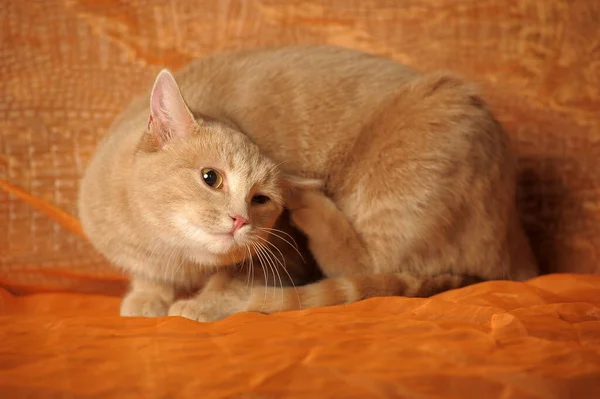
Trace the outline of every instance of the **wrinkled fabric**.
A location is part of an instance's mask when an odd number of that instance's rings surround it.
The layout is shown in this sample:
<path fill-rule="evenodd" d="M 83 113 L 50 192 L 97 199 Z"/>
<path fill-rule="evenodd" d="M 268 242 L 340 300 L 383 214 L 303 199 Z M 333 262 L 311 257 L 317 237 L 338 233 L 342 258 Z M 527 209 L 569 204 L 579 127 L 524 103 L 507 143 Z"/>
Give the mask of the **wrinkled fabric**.
<path fill-rule="evenodd" d="M 600 398 L 600 276 L 559 274 L 540 277 L 525 283 L 501 281 L 487 282 L 444 293 L 428 299 L 400 298 L 376 298 L 346 306 L 328 307 L 270 315 L 242 313 L 214 323 L 199 323 L 176 317 L 151 319 L 118 317 L 119 298 L 76 294 L 40 294 L 18 297 L 1 291 L 0 342 L 0 398 L 36 397 L 251 398 L 389 398 Z"/>
<path fill-rule="evenodd" d="M 496 117 L 506 129 L 518 158 L 518 202 L 524 224 L 541 267 L 547 272 L 600 273 L 600 65 L 598 51 L 600 0 L 485 0 L 469 1 L 453 0 L 305 0 L 301 1 L 149 0 L 1 0 L 0 13 L 0 285 L 18 294 L 46 290 L 102 294 L 122 291 L 124 284 L 105 259 L 80 237 L 80 230 L 67 216 L 76 216 L 79 181 L 96 147 L 114 119 L 140 91 L 149 90 L 157 73 L 165 66 L 175 71 L 194 59 L 217 52 L 266 46 L 326 44 L 348 47 L 388 57 L 424 71 L 449 69 L 478 84 Z M 3 182 L 21 189 L 32 197 L 27 201 Z"/>

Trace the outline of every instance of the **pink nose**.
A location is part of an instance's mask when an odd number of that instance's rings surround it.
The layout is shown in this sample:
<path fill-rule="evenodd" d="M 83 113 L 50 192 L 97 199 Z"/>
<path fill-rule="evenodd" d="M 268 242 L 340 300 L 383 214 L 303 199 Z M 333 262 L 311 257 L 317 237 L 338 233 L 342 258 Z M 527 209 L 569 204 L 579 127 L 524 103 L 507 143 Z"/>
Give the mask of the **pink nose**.
<path fill-rule="evenodd" d="M 239 215 L 232 215 L 230 216 L 233 221 L 233 225 L 232 229 L 230 233 L 231 234 L 233 235 L 236 231 L 245 225 L 248 224 L 248 220 L 245 218 Z"/>

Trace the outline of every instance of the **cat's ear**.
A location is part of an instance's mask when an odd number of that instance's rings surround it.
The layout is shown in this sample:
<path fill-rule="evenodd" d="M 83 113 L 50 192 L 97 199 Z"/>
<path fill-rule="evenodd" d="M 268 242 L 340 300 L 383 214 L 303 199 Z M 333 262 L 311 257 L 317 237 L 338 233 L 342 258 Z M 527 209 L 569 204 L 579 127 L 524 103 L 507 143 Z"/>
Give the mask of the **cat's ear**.
<path fill-rule="evenodd" d="M 148 131 L 160 149 L 170 141 L 176 138 L 182 138 L 187 136 L 193 129 L 196 124 L 195 119 L 186 104 L 182 96 L 179 88 L 173 76 L 167 69 L 163 69 L 158 75 L 155 81 L 152 91 L 150 101 L 150 114 L 148 124 Z"/>

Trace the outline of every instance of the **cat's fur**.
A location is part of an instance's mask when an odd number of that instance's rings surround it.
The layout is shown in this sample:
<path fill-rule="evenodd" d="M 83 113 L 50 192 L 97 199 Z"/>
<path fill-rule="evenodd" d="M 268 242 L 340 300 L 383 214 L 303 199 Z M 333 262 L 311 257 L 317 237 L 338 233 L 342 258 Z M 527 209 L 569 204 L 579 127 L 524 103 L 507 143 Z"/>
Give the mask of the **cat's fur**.
<path fill-rule="evenodd" d="M 467 284 L 478 279 L 527 279 L 538 273 L 515 207 L 515 165 L 507 137 L 475 89 L 457 77 L 441 73 L 423 75 L 393 61 L 350 50 L 327 46 L 319 47 L 295 47 L 228 53 L 197 60 L 175 75 L 179 88 L 166 70 L 157 77 L 151 96 L 141 96 L 119 117 L 93 159 L 81 184 L 80 213 L 85 231 L 98 250 L 133 276 L 132 289 L 122 302 L 122 315 L 179 315 L 198 320 L 215 320 L 240 311 L 268 312 L 347 303 L 371 297 L 393 295 L 422 296 Z M 303 239 L 287 225 L 284 202 L 294 225 L 306 235 L 310 251 L 304 264 L 286 242 Z M 219 169 L 225 177 L 226 185 L 218 191 L 205 185 L 199 173 L 204 167 Z M 246 217 L 251 222 L 230 237 L 225 234 L 231 229 L 233 213 Z M 309 283 L 315 276 L 311 254 L 327 279 L 300 287 L 289 286 Z M 253 204 L 251 198 L 258 193 L 272 198 L 267 204 Z M 273 255 L 256 254 L 258 247 L 250 241 L 271 249 Z M 322 189 L 315 188 L 316 181 L 324 182 Z M 181 292 L 189 297 L 176 300 Z M 279 291 L 271 286 L 284 285 Z"/>

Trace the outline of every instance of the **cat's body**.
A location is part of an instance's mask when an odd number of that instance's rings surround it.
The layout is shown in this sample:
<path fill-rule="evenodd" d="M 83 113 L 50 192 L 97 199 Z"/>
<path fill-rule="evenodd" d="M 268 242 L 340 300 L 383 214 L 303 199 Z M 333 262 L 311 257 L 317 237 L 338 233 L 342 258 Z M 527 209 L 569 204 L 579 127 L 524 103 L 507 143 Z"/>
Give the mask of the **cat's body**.
<path fill-rule="evenodd" d="M 162 315 L 175 299 L 175 290 L 194 291 L 208 282 L 199 296 L 173 304 L 169 313 L 207 321 L 245 310 L 271 312 L 302 307 L 344 303 L 380 295 L 423 295 L 466 284 L 469 276 L 481 279 L 527 279 L 538 272 L 515 208 L 515 166 L 507 138 L 474 89 L 457 78 L 442 74 L 424 75 L 391 61 L 336 47 L 291 47 L 276 49 L 222 54 L 196 61 L 175 75 L 182 96 L 199 125 L 188 117 L 173 81 L 159 77 L 153 91 L 150 110 L 148 96 L 138 99 L 114 124 L 110 135 L 100 147 L 82 182 L 80 206 L 83 225 L 93 244 L 111 260 L 134 275 L 133 289 L 124 302 L 122 314 Z M 256 273 L 252 293 L 241 277 L 246 278 L 248 271 L 226 266 L 248 259 L 244 241 L 261 227 L 270 228 L 280 212 L 284 195 L 294 224 L 307 236 L 311 252 L 328 280 L 297 289 L 289 288 L 266 295 L 262 274 Z M 241 211 L 249 223 L 244 237 L 235 239 L 239 247 L 212 247 L 212 236 L 201 228 L 224 223 Z M 186 171 L 221 164 L 219 157 L 227 159 L 221 191 L 194 192 L 189 186 L 199 184 Z M 311 261 L 304 265 L 279 237 L 262 235 L 284 252 L 288 271 L 295 283 L 307 283 L 314 276 Z M 178 208 L 191 208 L 197 194 L 197 202 L 209 201 L 212 213 L 203 216 L 197 233 L 173 220 Z M 324 182 L 323 191 L 308 188 L 312 183 L 280 176 L 278 172 Z M 272 201 L 258 205 L 253 190 L 268 190 Z M 278 222 L 287 233 L 295 234 L 282 215 Z M 268 264 L 284 273 L 275 258 Z M 193 236 L 196 241 L 184 248 L 179 247 Z M 305 189 L 284 190 L 296 183 Z"/>

